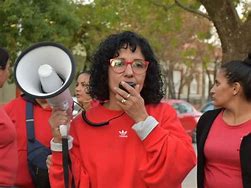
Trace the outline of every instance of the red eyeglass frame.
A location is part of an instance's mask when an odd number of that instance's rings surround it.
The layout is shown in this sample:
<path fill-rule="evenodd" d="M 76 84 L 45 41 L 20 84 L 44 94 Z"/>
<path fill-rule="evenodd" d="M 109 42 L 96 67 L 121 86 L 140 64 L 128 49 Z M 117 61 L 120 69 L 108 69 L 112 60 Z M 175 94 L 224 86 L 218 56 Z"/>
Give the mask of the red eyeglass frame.
<path fill-rule="evenodd" d="M 134 61 L 125 61 L 124 64 L 125 62 L 127 68 L 128 64 L 132 65 Z M 147 70 L 149 63 L 149 61 L 143 60 L 141 61 L 145 61 L 144 62 L 147 68 L 145 69 Z M 118 58 L 113 58 L 109 60 L 109 63 L 112 68 L 114 66 L 111 66 L 111 64 L 112 60 L 116 60 Z M 123 73 L 126 69 L 124 71 L 120 72 L 118 72 L 114 71 L 114 72 L 119 73 Z M 134 73 L 135 73 L 133 69 L 132 69 Z M 142 74 L 145 73 L 144 71 Z M 138 74 L 137 72 L 136 74 Z"/>

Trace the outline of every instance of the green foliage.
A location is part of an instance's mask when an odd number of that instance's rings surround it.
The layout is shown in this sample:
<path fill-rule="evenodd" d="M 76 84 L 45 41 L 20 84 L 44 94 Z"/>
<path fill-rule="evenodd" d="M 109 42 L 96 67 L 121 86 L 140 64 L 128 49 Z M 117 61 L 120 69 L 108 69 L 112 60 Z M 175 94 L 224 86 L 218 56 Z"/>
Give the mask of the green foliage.
<path fill-rule="evenodd" d="M 45 0 L 41 1 L 37 0 L 7 0 L 0 4 L 0 8 L 1 22 L 2 27 L 0 29 L 0 41 L 1 45 L 9 49 L 14 54 L 25 48 L 31 44 L 36 42 L 43 41 L 54 41 L 62 43 L 67 46 L 70 46 L 71 44 L 74 33 L 79 27 L 79 20 L 75 14 L 75 7 L 66 0 L 53 0 L 55 1 Z"/>
<path fill-rule="evenodd" d="M 182 26 L 183 22 L 182 17 L 182 10 L 176 7 L 172 8 L 167 11 L 166 10 L 154 5 L 152 1 L 148 0 L 133 0 L 129 1 L 115 0 L 103 1 L 105 0 L 96 0 L 95 4 L 91 4 L 86 6 L 80 5 L 78 7 L 78 14 L 82 21 L 81 29 L 78 33 L 77 37 L 78 37 L 80 42 L 85 46 L 87 50 L 87 54 L 90 55 L 96 47 L 99 42 L 107 35 L 114 32 L 118 32 L 126 30 L 130 30 L 138 32 L 148 38 L 157 53 L 162 54 L 163 48 L 167 45 L 171 45 L 178 40 L 174 40 L 167 44 L 166 45 L 167 40 L 176 34 L 182 31 Z M 166 3 L 170 3 L 173 1 L 166 1 Z"/>
<path fill-rule="evenodd" d="M 148 39 L 157 55 L 162 60 L 175 63 L 179 61 L 183 62 L 179 52 L 185 44 L 190 42 L 191 38 L 197 33 L 197 37 L 202 40 L 211 36 L 207 29 L 197 28 L 196 24 L 197 20 L 192 14 L 186 12 L 179 7 L 174 5 L 174 0 L 132 0 L 128 1 L 122 0 L 95 0 L 94 3 L 86 5 L 76 4 L 69 0 L 5 0 L 0 6 L 1 25 L 0 32 L 0 44 L 10 50 L 12 54 L 13 62 L 19 52 L 34 42 L 45 41 L 54 41 L 62 43 L 71 49 L 79 43 L 85 48 L 87 53 L 86 62 L 80 62 L 82 67 L 88 67 L 91 55 L 101 40 L 111 33 L 127 30 L 131 30 L 140 33 Z M 193 8 L 199 8 L 199 3 L 192 0 L 182 0 L 183 3 L 187 3 Z"/>
<path fill-rule="evenodd" d="M 199 37 L 197 38 L 202 40 L 206 39 L 210 39 L 212 36 L 209 30 L 207 31 L 209 32 L 202 31 L 201 33 L 200 31 L 196 33 L 196 36 Z"/>

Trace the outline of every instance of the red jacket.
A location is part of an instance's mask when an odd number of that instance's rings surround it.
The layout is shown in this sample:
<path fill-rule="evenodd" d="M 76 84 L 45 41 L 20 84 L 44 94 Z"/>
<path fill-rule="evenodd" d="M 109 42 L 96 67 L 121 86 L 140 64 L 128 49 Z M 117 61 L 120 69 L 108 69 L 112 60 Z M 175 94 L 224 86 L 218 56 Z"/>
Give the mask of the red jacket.
<path fill-rule="evenodd" d="M 34 186 L 32 182 L 32 179 L 29 173 L 27 158 L 27 150 L 26 117 L 26 101 L 22 97 L 18 97 L 7 104 L 4 107 L 6 111 L 15 125 L 16 126 L 17 134 L 18 159 L 19 161 L 17 176 L 15 186 L 25 188 L 33 188 Z M 39 105 L 34 105 L 34 118 L 35 136 L 37 140 L 45 146 L 50 147 L 50 140 L 52 139 L 52 135 L 50 125 L 48 121 L 51 114 L 51 108 L 44 109 Z"/>
<path fill-rule="evenodd" d="M 73 147 L 70 152 L 72 164 L 72 169 L 75 181 L 76 187 L 83 188 L 176 188 L 180 188 L 183 180 L 189 172 L 195 166 L 196 158 L 191 142 L 191 139 L 186 133 L 181 124 L 177 118 L 176 113 L 168 104 L 160 104 L 158 105 L 149 105 L 146 107 L 149 114 L 154 117 L 159 123 L 146 138 L 142 141 L 131 127 L 135 124 L 132 119 L 125 114 L 117 119 L 113 119 L 108 125 L 100 127 L 95 127 L 87 125 L 82 119 L 81 115 L 75 118 L 71 125 L 71 134 L 74 139 L 73 143 Z M 62 163 L 62 157 L 61 152 L 53 152 L 52 157 L 52 165 L 49 174 L 52 188 L 60 188 L 64 187 Z M 119 115 L 123 111 L 111 111 L 100 105 L 87 111 L 87 118 L 95 122 L 103 122 Z"/>
<path fill-rule="evenodd" d="M 17 155 L 16 132 L 15 127 L 6 113 L 1 107 L 0 110 L 0 186 L 13 186 L 15 182 L 18 162 Z"/>

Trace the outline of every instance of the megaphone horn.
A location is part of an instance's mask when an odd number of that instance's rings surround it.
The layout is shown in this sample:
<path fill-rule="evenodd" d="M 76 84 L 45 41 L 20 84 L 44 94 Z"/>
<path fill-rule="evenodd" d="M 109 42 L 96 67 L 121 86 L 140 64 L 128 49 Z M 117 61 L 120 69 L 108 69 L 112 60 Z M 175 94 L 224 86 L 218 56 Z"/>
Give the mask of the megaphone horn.
<path fill-rule="evenodd" d="M 23 51 L 17 59 L 14 68 L 14 77 L 17 84 L 24 93 L 34 98 L 42 98 L 46 99 L 56 97 L 68 88 L 74 78 L 75 74 L 75 65 L 73 57 L 70 51 L 62 45 L 57 43 L 51 42 L 41 42 L 33 45 Z M 42 65 L 47 65 L 51 67 L 60 78 L 62 80 L 62 84 L 59 86 L 54 86 L 52 82 L 44 83 L 49 85 L 52 89 L 49 91 L 44 91 L 41 82 L 41 75 L 39 74 L 39 70 Z"/>

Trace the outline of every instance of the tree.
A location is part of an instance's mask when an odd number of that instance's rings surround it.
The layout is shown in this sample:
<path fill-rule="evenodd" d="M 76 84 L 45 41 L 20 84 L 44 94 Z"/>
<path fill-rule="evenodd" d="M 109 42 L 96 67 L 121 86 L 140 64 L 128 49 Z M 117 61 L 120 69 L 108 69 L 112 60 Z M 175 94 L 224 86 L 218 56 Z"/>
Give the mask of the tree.
<path fill-rule="evenodd" d="M 47 0 L 40 1 L 32 0 L 5 0 L 0 2 L 0 45 L 8 49 L 11 55 L 12 65 L 15 60 L 17 56 L 21 51 L 29 46 L 33 43 L 41 41 L 52 41 L 56 42 L 61 43 L 67 47 L 71 47 L 74 43 L 73 38 L 75 30 L 79 28 L 79 20 L 75 13 L 75 5 L 68 0 L 53 0 L 55 1 Z"/>
<path fill-rule="evenodd" d="M 216 29 L 220 40 L 223 54 L 222 61 L 224 62 L 235 59 L 242 59 L 248 56 L 246 55 L 251 52 L 251 33 L 250 35 L 251 27 L 251 5 L 246 2 L 248 1 L 232 0 L 199 0 L 200 3 L 206 8 L 207 14 L 201 12 L 191 6 L 186 5 L 179 0 L 175 0 L 176 4 L 184 9 L 206 18 L 212 22 Z M 242 11 L 243 17 L 239 15 L 236 8 L 241 1 L 244 6 Z M 199 3 L 195 3 L 192 5 L 197 4 L 197 8 Z"/>
<path fill-rule="evenodd" d="M 204 42 L 204 40 L 210 38 L 209 28 L 211 23 L 207 20 L 180 9 L 173 0 L 132 0 L 128 1 L 118 0 L 111 0 L 107 1 L 101 0 L 96 0 L 92 3 L 86 5 L 80 4 L 75 4 L 70 0 L 57 0 L 53 1 L 47 0 L 42 1 L 28 0 L 5 0 L 0 5 L 0 23 L 4 26 L 0 28 L 0 44 L 10 49 L 14 57 L 22 50 L 34 42 L 45 40 L 57 41 L 62 43 L 78 54 L 86 54 L 85 58 L 77 57 L 78 69 L 85 69 L 89 67 L 91 55 L 101 40 L 109 34 L 120 31 L 129 30 L 135 31 L 143 35 L 148 39 L 162 64 L 163 70 L 163 77 L 166 81 L 168 91 L 172 94 L 171 98 L 176 98 L 175 87 L 172 81 L 173 78 L 172 73 L 184 64 L 188 67 L 183 75 L 186 82 L 182 83 L 179 91 L 182 91 L 182 87 L 186 85 L 197 67 L 199 67 L 203 61 L 199 58 L 200 53 L 195 53 L 196 49 L 189 49 L 184 46 L 201 46 L 208 51 L 204 55 L 205 64 L 209 64 L 212 59 L 213 50 L 210 50 L 210 44 Z M 200 5 L 198 2 L 195 7 L 197 10 Z M 186 0 L 187 3 L 192 0 Z"/>

